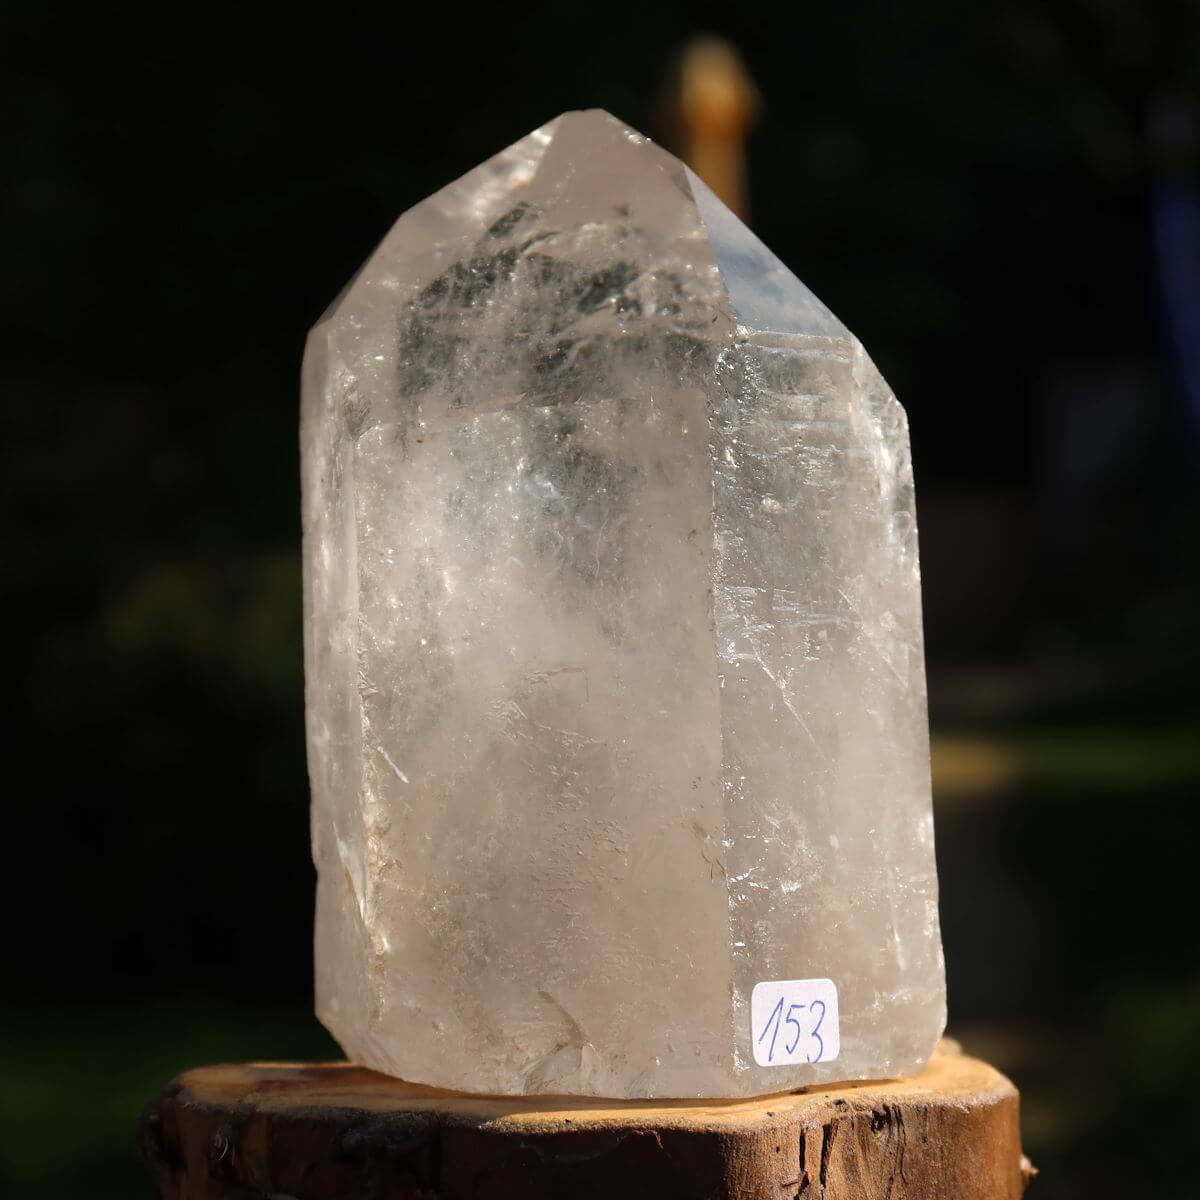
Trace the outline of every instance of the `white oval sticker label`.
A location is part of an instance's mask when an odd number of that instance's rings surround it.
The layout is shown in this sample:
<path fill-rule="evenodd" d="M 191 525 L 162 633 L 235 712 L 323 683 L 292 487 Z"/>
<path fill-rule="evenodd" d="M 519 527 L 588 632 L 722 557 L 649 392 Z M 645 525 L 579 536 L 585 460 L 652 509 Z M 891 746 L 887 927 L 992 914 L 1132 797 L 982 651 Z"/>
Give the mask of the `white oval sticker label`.
<path fill-rule="evenodd" d="M 770 981 L 756 983 L 751 996 L 751 1025 L 754 1059 L 759 1066 L 772 1066 L 827 1062 L 837 1059 L 840 1049 L 838 997 L 835 984 L 829 979 Z"/>

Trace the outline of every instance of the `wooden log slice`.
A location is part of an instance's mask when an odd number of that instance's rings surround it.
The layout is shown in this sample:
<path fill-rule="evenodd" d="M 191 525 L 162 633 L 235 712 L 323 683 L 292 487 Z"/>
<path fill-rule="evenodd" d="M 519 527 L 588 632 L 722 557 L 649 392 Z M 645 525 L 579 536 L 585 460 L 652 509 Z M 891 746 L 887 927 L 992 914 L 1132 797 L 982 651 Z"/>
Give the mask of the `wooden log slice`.
<path fill-rule="evenodd" d="M 629 1102 L 547 1097 L 488 1098 L 409 1084 L 350 1064 L 211 1066 L 190 1070 L 174 1081 L 144 1115 L 139 1141 L 165 1200 L 537 1200 L 1009 1200 L 1019 1200 L 1031 1169 L 1021 1154 L 1017 1091 L 998 1071 L 943 1044 L 924 1072 L 910 1079 L 815 1088 L 747 1100 Z"/>

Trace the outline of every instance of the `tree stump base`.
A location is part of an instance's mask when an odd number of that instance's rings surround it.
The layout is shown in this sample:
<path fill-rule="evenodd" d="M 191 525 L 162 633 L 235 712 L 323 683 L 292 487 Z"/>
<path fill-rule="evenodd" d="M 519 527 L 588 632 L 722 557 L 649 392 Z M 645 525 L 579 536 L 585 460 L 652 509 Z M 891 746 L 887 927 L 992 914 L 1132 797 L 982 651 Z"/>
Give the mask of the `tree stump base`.
<path fill-rule="evenodd" d="M 1021 1154 L 1017 1089 L 997 1071 L 943 1043 L 925 1071 L 910 1079 L 815 1088 L 746 1100 L 627 1102 L 554 1097 L 488 1098 L 409 1084 L 350 1064 L 213 1066 L 189 1070 L 172 1083 L 144 1115 L 139 1141 L 166 1200 L 669 1200 L 1019 1200 L 1032 1169 Z"/>

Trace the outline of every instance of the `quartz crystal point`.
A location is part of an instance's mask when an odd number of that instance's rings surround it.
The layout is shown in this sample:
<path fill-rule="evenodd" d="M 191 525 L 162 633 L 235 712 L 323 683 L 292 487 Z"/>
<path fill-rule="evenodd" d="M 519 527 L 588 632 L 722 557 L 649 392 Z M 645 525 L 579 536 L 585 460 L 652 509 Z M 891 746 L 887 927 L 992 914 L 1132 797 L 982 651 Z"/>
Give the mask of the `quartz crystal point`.
<path fill-rule="evenodd" d="M 415 1082 L 486 1093 L 558 1093 L 620 1097 L 732 1097 L 918 1070 L 944 1027 L 944 980 L 937 910 L 916 528 L 905 414 L 856 339 L 679 161 L 604 112 L 565 113 L 404 214 L 310 334 L 305 358 L 302 421 L 308 739 L 317 870 L 316 985 L 318 1014 L 353 1059 Z M 750 1000 L 758 982 L 821 979 L 837 987 L 841 1051 L 823 1060 L 806 1008 L 777 1034 L 771 1063 Z M 798 1062 L 783 1052 L 804 1034 Z"/>

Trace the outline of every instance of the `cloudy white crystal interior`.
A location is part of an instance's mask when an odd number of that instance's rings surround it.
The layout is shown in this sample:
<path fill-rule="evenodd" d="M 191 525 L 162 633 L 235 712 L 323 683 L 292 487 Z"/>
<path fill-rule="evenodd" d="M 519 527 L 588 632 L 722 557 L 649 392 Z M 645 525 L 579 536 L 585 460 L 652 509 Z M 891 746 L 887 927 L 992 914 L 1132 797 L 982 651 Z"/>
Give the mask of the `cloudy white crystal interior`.
<path fill-rule="evenodd" d="M 937 911 L 916 529 L 905 414 L 853 335 L 675 158 L 602 112 L 564 114 L 403 215 L 311 333 L 305 357 L 302 416 L 307 705 L 315 865 L 317 1012 L 352 1058 L 412 1081 L 477 1092 L 653 1097 L 744 1096 L 826 1081 L 907 1074 L 923 1065 L 944 1026 L 944 979 Z M 751 1050 L 750 993 L 759 980 L 832 978 L 840 998 L 841 1053 L 834 1062 L 758 1067 Z"/>

